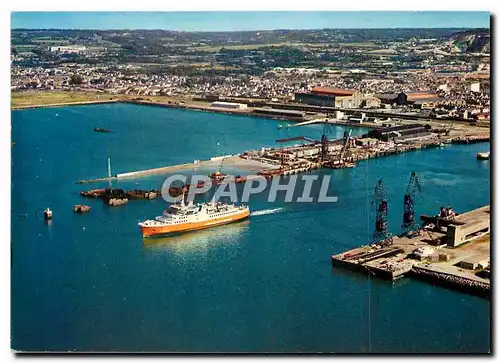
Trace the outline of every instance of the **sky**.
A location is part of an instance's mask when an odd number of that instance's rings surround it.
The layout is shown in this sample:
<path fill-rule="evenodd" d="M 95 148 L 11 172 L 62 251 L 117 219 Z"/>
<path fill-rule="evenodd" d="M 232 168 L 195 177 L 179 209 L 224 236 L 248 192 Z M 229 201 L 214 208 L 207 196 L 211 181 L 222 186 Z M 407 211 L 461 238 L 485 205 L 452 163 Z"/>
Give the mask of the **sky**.
<path fill-rule="evenodd" d="M 288 29 L 357 28 L 475 28 L 479 27 L 490 28 L 490 12 L 478 11 L 465 12 L 409 11 L 389 11 L 371 12 L 352 11 L 294 12 L 290 11 L 276 12 L 272 11 L 258 12 L 254 11 L 244 12 L 225 12 L 221 11 L 211 12 L 191 12 L 12 12 L 11 20 L 11 28 L 49 29 L 159 29 L 181 31 L 222 31 Z"/>

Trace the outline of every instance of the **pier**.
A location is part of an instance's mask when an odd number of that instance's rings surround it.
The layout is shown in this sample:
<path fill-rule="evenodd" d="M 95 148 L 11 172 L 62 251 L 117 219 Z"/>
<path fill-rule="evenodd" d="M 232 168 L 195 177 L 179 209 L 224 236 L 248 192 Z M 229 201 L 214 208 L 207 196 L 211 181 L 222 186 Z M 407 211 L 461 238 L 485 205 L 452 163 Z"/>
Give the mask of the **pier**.
<path fill-rule="evenodd" d="M 75 183 L 80 184 L 98 182 L 121 179 L 146 177 L 152 175 L 159 175 L 200 168 L 213 168 L 219 166 L 222 159 L 224 159 L 223 163 L 225 167 L 233 167 L 242 170 L 256 172 L 269 167 L 269 165 L 255 160 L 249 160 L 242 158 L 239 156 L 230 155 L 223 157 L 219 156 L 206 160 L 197 160 L 190 163 L 181 164 L 150 169 L 141 170 L 122 173 L 117 174 L 111 177 L 106 177 L 84 180 L 80 180 Z"/>
<path fill-rule="evenodd" d="M 445 227 L 438 230 L 421 229 L 414 237 L 404 236 L 394 236 L 391 243 L 386 241 L 362 246 L 331 256 L 333 266 L 369 273 L 391 281 L 407 276 L 431 283 L 482 296 L 489 296 L 490 290 L 490 206 L 488 205 L 459 215 Z M 458 228 L 462 233 L 457 233 Z"/>
<path fill-rule="evenodd" d="M 159 175 L 203 167 L 210 168 L 220 165 L 220 161 L 224 159 L 224 166 L 267 175 L 288 175 L 312 170 L 322 166 L 326 161 L 319 162 L 318 157 L 321 147 L 320 143 L 310 142 L 314 140 L 302 137 L 292 139 L 304 139 L 311 143 L 278 148 L 269 148 L 258 151 L 248 151 L 240 155 L 217 156 L 206 160 L 196 160 L 191 163 L 181 164 L 149 169 L 120 173 L 110 177 L 104 177 L 77 181 L 77 184 L 107 181 L 116 179 L 137 178 L 153 175 Z M 434 148 L 442 146 L 443 142 L 447 144 L 466 144 L 491 140 L 488 133 L 472 135 L 460 135 L 444 140 L 436 136 L 403 144 L 386 143 L 379 141 L 377 147 L 355 147 L 356 138 L 351 138 L 351 146 L 349 150 L 349 155 L 344 157 L 344 163 L 340 163 L 339 167 L 350 167 L 359 161 L 379 157 L 410 152 L 427 148 Z M 331 141 L 329 147 L 333 152 L 330 156 L 331 161 L 340 154 L 342 146 Z M 283 156 L 287 154 L 295 155 L 294 160 L 290 159 L 284 160 Z M 281 174 L 278 169 L 282 169 Z"/>

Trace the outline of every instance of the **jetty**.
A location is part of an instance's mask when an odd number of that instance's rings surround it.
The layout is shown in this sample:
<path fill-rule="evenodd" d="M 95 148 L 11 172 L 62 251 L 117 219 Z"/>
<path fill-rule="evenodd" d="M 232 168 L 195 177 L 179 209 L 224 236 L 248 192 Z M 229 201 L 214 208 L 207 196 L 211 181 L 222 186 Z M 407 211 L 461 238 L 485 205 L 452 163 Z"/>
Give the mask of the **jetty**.
<path fill-rule="evenodd" d="M 331 256 L 332 266 L 339 267 L 369 273 L 387 280 L 394 281 L 406 276 L 415 278 L 431 283 L 489 298 L 490 287 L 490 206 L 488 205 L 459 215 L 437 228 L 429 229 L 423 228 L 411 236 L 398 236 L 392 237 L 390 242 L 386 240 L 362 246 Z"/>
<path fill-rule="evenodd" d="M 329 168 L 333 165 L 338 168 L 355 166 L 356 162 L 373 158 L 398 154 L 430 148 L 442 147 L 443 143 L 450 144 L 465 144 L 488 141 L 490 140 L 489 133 L 474 135 L 461 135 L 445 139 L 434 137 L 400 144 L 380 142 L 375 146 L 355 146 L 358 139 L 362 141 L 362 137 L 350 138 L 349 155 L 344 156 L 342 162 L 335 163 L 335 153 L 340 154 L 342 150 L 342 146 L 338 140 L 331 142 L 329 148 L 334 149 L 334 154 L 327 160 L 318 161 L 318 154 L 323 144 L 301 136 L 289 140 L 302 139 L 310 143 L 278 148 L 263 148 L 258 151 L 247 151 L 239 155 L 232 155 L 216 156 L 206 160 L 194 160 L 194 162 L 121 173 L 112 176 L 90 179 L 78 180 L 77 184 L 107 181 L 130 178 L 138 178 L 152 175 L 167 174 L 185 170 L 194 170 L 198 168 L 213 168 L 219 165 L 223 158 L 225 167 L 232 167 L 242 170 L 251 171 L 265 176 L 280 175 L 286 175 L 305 172 L 324 166 Z M 295 157 L 285 159 L 287 154 Z"/>
<path fill-rule="evenodd" d="M 224 166 L 231 167 L 242 170 L 258 172 L 259 171 L 269 167 L 269 165 L 255 160 L 248 160 L 237 155 L 229 155 L 225 156 L 219 156 L 213 157 L 208 160 L 196 160 L 191 163 L 182 164 L 149 169 L 120 173 L 113 176 L 84 180 L 80 180 L 75 183 L 80 184 L 91 183 L 121 179 L 138 178 L 153 175 L 161 175 L 186 170 L 192 170 L 200 168 L 213 168 L 219 166 L 223 158 L 224 160 Z"/>

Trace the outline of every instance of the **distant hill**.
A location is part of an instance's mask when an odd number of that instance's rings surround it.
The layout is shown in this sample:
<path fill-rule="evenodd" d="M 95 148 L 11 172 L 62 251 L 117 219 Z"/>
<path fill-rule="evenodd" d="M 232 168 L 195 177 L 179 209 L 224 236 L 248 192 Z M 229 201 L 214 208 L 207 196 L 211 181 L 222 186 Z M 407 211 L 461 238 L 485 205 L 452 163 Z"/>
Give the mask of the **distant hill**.
<path fill-rule="evenodd" d="M 456 33 L 451 36 L 450 41 L 452 41 L 454 46 L 459 49 L 463 53 L 490 53 L 490 33 L 489 29 L 476 29 L 472 30 L 462 31 Z"/>

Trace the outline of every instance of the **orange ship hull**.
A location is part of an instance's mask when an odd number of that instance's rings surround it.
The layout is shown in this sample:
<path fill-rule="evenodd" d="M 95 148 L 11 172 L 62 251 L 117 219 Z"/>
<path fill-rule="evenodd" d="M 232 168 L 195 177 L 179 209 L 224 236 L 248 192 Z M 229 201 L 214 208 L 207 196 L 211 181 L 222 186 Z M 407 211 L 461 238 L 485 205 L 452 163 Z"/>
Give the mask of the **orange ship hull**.
<path fill-rule="evenodd" d="M 216 219 L 199 222 L 176 224 L 161 226 L 140 226 L 143 237 L 161 236 L 173 233 L 179 233 L 197 230 L 234 222 L 247 218 L 250 213 L 248 209 L 233 215 Z"/>

